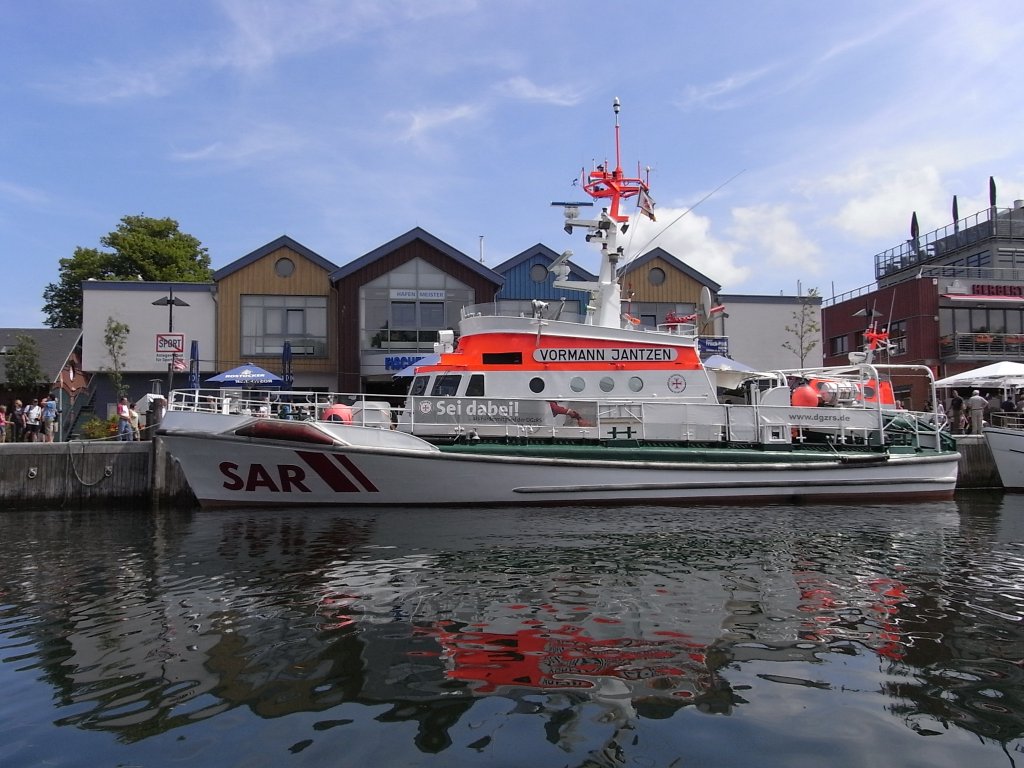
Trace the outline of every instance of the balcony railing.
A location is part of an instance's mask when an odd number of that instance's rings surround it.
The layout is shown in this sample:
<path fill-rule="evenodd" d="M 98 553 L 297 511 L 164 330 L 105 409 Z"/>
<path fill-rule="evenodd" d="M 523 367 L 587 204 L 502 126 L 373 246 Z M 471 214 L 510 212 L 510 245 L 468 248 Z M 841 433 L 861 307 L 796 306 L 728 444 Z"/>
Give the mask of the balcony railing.
<path fill-rule="evenodd" d="M 976 333 L 959 333 L 947 335 L 940 338 L 940 353 L 943 358 L 959 357 L 989 359 L 1024 359 L 1024 333 L 1017 334 L 978 332 Z"/>

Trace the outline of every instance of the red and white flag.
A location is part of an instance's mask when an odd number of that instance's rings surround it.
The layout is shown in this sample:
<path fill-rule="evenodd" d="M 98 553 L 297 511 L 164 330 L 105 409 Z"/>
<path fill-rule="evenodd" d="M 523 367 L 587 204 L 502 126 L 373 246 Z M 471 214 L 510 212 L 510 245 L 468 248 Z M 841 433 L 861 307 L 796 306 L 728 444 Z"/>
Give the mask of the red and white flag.
<path fill-rule="evenodd" d="M 638 207 L 641 213 L 649 218 L 652 222 L 657 220 L 656 219 L 654 212 L 655 203 L 646 190 L 641 189 L 639 193 L 638 202 Z"/>
<path fill-rule="evenodd" d="M 185 371 L 188 367 L 184 360 L 178 355 L 173 356 L 172 366 L 175 371 Z"/>

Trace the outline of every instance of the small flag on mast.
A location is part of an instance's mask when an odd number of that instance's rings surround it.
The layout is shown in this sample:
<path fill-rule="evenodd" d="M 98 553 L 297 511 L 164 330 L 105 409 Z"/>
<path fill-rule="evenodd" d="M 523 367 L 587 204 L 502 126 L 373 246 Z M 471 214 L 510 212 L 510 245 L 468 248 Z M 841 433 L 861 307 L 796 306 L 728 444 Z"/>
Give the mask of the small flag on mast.
<path fill-rule="evenodd" d="M 175 371 L 185 371 L 188 367 L 182 357 L 178 355 L 173 356 L 172 366 Z"/>
<path fill-rule="evenodd" d="M 638 206 L 641 213 L 649 218 L 652 222 L 657 220 L 656 219 L 654 212 L 655 203 L 646 190 L 642 189 L 639 191 Z"/>

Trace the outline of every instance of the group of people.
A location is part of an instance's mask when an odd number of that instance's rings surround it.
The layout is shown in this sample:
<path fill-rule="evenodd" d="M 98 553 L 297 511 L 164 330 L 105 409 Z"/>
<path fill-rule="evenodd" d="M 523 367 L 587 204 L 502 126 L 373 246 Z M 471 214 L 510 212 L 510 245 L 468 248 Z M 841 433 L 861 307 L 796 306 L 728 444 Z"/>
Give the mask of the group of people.
<path fill-rule="evenodd" d="M 117 439 L 120 441 L 136 441 L 141 440 L 140 419 L 139 413 L 135 409 L 129 402 L 128 397 L 121 397 L 117 407 L 118 426 L 117 429 Z"/>
<path fill-rule="evenodd" d="M 1002 400 L 996 392 L 983 394 L 976 388 L 966 400 L 955 390 L 949 402 L 948 414 L 950 430 L 953 434 L 981 434 L 984 423 L 991 423 L 993 415 L 1000 413 L 1010 413 L 1024 410 L 1024 403 L 1019 403 L 1008 397 Z"/>
<path fill-rule="evenodd" d="M 48 396 L 28 400 L 24 403 L 18 398 L 9 405 L 0 405 L 0 443 L 9 442 L 54 442 L 59 412 L 55 399 Z"/>

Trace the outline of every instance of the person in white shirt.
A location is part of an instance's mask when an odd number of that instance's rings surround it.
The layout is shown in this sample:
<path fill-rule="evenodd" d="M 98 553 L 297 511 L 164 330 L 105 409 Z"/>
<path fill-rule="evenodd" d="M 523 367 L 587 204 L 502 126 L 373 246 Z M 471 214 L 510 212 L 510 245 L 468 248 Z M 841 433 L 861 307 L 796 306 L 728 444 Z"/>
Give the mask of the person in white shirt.
<path fill-rule="evenodd" d="M 25 417 L 26 427 L 25 442 L 35 442 L 39 440 L 39 435 L 41 416 L 41 409 L 38 403 L 38 399 L 33 399 L 30 404 L 25 406 Z"/>
<path fill-rule="evenodd" d="M 971 397 L 966 402 L 966 407 L 969 415 L 971 434 L 977 435 L 981 435 L 984 418 L 984 413 L 988 405 L 987 399 L 980 394 L 979 390 L 974 390 Z"/>

